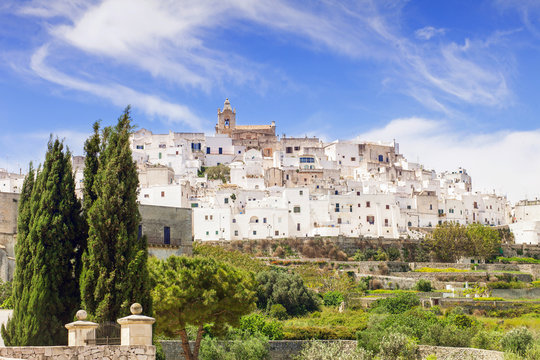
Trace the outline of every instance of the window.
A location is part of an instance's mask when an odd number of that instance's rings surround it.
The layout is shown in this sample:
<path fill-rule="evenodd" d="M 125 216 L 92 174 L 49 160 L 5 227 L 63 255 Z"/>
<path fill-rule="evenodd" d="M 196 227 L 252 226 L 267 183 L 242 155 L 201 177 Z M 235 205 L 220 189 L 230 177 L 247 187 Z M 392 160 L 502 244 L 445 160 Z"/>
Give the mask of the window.
<path fill-rule="evenodd" d="M 367 216 L 366 219 L 367 222 L 372 225 L 374 224 L 375 220 L 374 216 Z"/>
<path fill-rule="evenodd" d="M 407 225 L 410 227 L 412 226 L 412 223 L 409 221 Z"/>
<path fill-rule="evenodd" d="M 149 198 L 149 194 L 144 194 L 144 198 Z"/>
<path fill-rule="evenodd" d="M 205 220 L 208 220 L 208 215 L 205 215 Z"/>
<path fill-rule="evenodd" d="M 195 151 L 200 151 L 201 149 L 201 143 L 191 143 L 191 149 Z"/>
<path fill-rule="evenodd" d="M 358 196 L 360 196 L 360 191 L 357 191 L 356 194 Z"/>
<path fill-rule="evenodd" d="M 407 209 L 411 210 L 409 209 L 411 209 L 411 205 L 407 205 Z"/>
<path fill-rule="evenodd" d="M 473 204 L 474 209 L 478 209 L 478 204 L 479 203 L 475 202 Z"/>
<path fill-rule="evenodd" d="M 295 146 L 294 149 L 295 151 L 299 151 L 300 150 L 300 146 Z"/>
<path fill-rule="evenodd" d="M 265 223 L 267 223 L 267 218 L 263 218 L 263 223 L 267 224 Z"/>
<path fill-rule="evenodd" d="M 342 223 L 342 219 L 340 218 L 338 218 L 337 221 L 338 224 L 341 224 Z"/>
<path fill-rule="evenodd" d="M 213 215 L 210 215 L 209 218 L 211 220 L 213 220 Z"/>
<path fill-rule="evenodd" d="M 227 198 L 224 198 L 224 203 L 227 204 L 229 203 L 229 198 L 225 197 Z"/>
<path fill-rule="evenodd" d="M 206 149 L 206 154 L 210 154 L 211 153 L 211 149 L 212 148 L 208 147 Z"/>
<path fill-rule="evenodd" d="M 229 127 L 230 125 L 230 120 L 229 119 L 225 119 L 224 124 L 225 127 Z"/>
<path fill-rule="evenodd" d="M 238 230 L 235 230 L 234 233 L 235 236 L 238 236 Z"/>
<path fill-rule="evenodd" d="M 275 236 L 278 236 L 279 235 L 279 231 L 276 230 L 275 232 Z"/>
<path fill-rule="evenodd" d="M 287 173 L 286 178 L 286 180 L 289 180 L 289 175 Z"/>
<path fill-rule="evenodd" d="M 162 159 L 162 154 L 160 151 L 158 154 L 158 158 L 161 159 Z"/>
<path fill-rule="evenodd" d="M 300 231 L 301 227 L 300 223 L 297 223 L 297 231 Z"/>
<path fill-rule="evenodd" d="M 384 221 L 384 226 L 387 227 L 389 226 L 389 221 L 390 220 L 386 219 Z"/>
<path fill-rule="evenodd" d="M 234 217 L 232 220 L 233 223 L 236 223 L 236 219 Z"/>
<path fill-rule="evenodd" d="M 253 234 L 254 235 L 258 234 L 257 233 L 254 229 Z"/>
<path fill-rule="evenodd" d="M 449 213 L 454 213 L 454 209 L 449 209 Z"/>
<path fill-rule="evenodd" d="M 215 234 L 218 235 L 218 231 L 216 229 Z"/>
<path fill-rule="evenodd" d="M 361 206 L 360 202 L 359 204 L 358 202 L 358 208 L 362 207 Z"/>
<path fill-rule="evenodd" d="M 164 148 L 162 149 L 166 148 L 166 144 L 159 144 L 158 147 L 160 148 Z"/>
<path fill-rule="evenodd" d="M 390 205 L 386 205 L 386 208 L 387 210 L 390 209 Z"/>
<path fill-rule="evenodd" d="M 381 162 L 385 161 L 384 160 L 384 156 L 383 155 L 379 155 L 378 157 L 378 161 Z"/>
<path fill-rule="evenodd" d="M 337 195 L 339 194 L 338 190 L 335 190 L 334 194 L 335 192 L 335 195 Z"/>
<path fill-rule="evenodd" d="M 300 206 L 294 206 L 293 208 L 293 212 L 296 213 L 300 213 L 301 211 L 301 210 Z"/>
<path fill-rule="evenodd" d="M 299 192 L 300 197 L 301 196 L 303 195 L 303 191 L 301 189 Z"/>
<path fill-rule="evenodd" d="M 221 154 L 223 154 L 223 148 L 221 147 L 218 148 L 218 153 Z"/>
<path fill-rule="evenodd" d="M 366 207 L 369 208 L 370 208 L 370 201 L 367 201 L 366 203 Z"/>
<path fill-rule="evenodd" d="M 294 152 L 292 150 L 292 147 L 286 147 L 286 153 L 290 154 L 290 153 Z"/>
<path fill-rule="evenodd" d="M 206 231 L 206 235 L 208 236 L 209 235 L 209 231 Z"/>
<path fill-rule="evenodd" d="M 144 145 L 136 145 L 136 149 L 144 149 Z"/>
<path fill-rule="evenodd" d="M 433 206 L 431 203 L 429 206 L 430 211 L 431 210 L 433 210 Z"/>
<path fill-rule="evenodd" d="M 166 226 L 164 228 L 164 244 L 169 245 L 170 243 L 170 227 Z"/>
<path fill-rule="evenodd" d="M 300 157 L 300 163 L 315 163 L 314 158 L 310 157 Z"/>
<path fill-rule="evenodd" d="M 191 208 L 198 208 L 198 203 L 191 203 Z"/>
<path fill-rule="evenodd" d="M 165 196 L 165 192 L 163 191 L 161 191 L 161 197 L 164 197 Z"/>
<path fill-rule="evenodd" d="M 357 160 L 356 159 L 355 157 L 351 157 L 351 161 L 353 162 Z"/>
<path fill-rule="evenodd" d="M 341 204 L 337 203 L 335 205 L 335 212 L 339 212 L 340 210 L 340 205 Z"/>

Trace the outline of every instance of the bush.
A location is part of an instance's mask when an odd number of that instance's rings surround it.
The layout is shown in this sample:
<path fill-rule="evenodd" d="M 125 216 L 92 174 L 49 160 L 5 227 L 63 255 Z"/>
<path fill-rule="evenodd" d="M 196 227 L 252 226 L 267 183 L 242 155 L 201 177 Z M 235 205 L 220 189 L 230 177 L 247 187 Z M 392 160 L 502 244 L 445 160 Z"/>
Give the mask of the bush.
<path fill-rule="evenodd" d="M 386 312 L 392 314 L 397 314 L 402 313 L 420 304 L 418 297 L 413 293 L 400 293 L 396 296 L 378 300 L 374 303 L 373 308 L 375 311 L 382 312 Z"/>
<path fill-rule="evenodd" d="M 391 333 L 384 336 L 380 344 L 380 351 L 379 353 L 381 360 L 388 360 L 401 359 L 406 360 L 413 359 L 417 359 L 418 351 L 418 345 L 413 341 L 408 338 L 404 335 L 399 333 Z"/>
<path fill-rule="evenodd" d="M 299 275 L 280 271 L 271 270 L 262 272 L 257 275 L 256 279 L 259 284 L 257 288 L 257 306 L 261 309 L 265 310 L 270 309 L 273 304 L 280 304 L 286 308 L 288 315 L 295 316 L 318 310 L 320 306 L 319 298 L 313 291 L 308 289 Z"/>
<path fill-rule="evenodd" d="M 301 351 L 294 359 L 297 360 L 325 360 L 329 359 L 336 360 L 367 360 L 372 358 L 372 354 L 360 348 L 347 349 L 341 344 L 337 342 L 325 342 L 313 340 L 304 345 Z"/>
<path fill-rule="evenodd" d="M 430 281 L 429 280 L 421 279 L 416 283 L 415 287 L 415 290 L 422 292 L 431 292 L 432 290 L 432 286 Z"/>
<path fill-rule="evenodd" d="M 323 302 L 325 306 L 339 306 L 344 300 L 343 294 L 341 292 L 335 291 L 328 291 L 330 292 L 326 292 L 323 296 Z"/>
<path fill-rule="evenodd" d="M 256 336 L 250 335 L 248 336 L 242 336 L 225 341 L 221 341 L 215 338 L 205 337 L 201 343 L 199 355 L 199 359 L 204 360 L 260 360 L 267 359 L 269 354 L 268 345 L 268 339 L 262 336 Z"/>
<path fill-rule="evenodd" d="M 257 336 L 261 335 L 266 337 L 272 340 L 279 340 L 283 339 L 283 324 L 276 320 L 267 319 L 264 315 L 257 313 L 253 313 L 248 315 L 243 316 L 240 320 L 240 329 L 249 334 Z"/>
<path fill-rule="evenodd" d="M 471 346 L 475 348 L 490 350 L 500 350 L 501 333 L 495 331 L 491 331 L 479 330 L 476 334 L 471 341 Z"/>
<path fill-rule="evenodd" d="M 519 289 L 527 287 L 526 283 L 519 281 L 498 281 L 496 282 L 492 282 L 487 284 L 488 288 L 493 289 Z"/>
<path fill-rule="evenodd" d="M 523 356 L 526 352 L 528 348 L 532 345 L 533 337 L 531 333 L 528 329 L 524 327 L 520 327 L 511 330 L 502 337 L 501 343 L 504 350 Z"/>
<path fill-rule="evenodd" d="M 270 316 L 279 320 L 284 320 L 288 318 L 288 315 L 286 309 L 280 304 L 275 304 L 270 307 L 269 316 L 270 314 Z"/>
<path fill-rule="evenodd" d="M 507 263 L 513 262 L 527 264 L 540 264 L 540 260 L 528 257 L 509 257 L 511 258 L 505 257 L 497 257 L 498 262 Z"/>

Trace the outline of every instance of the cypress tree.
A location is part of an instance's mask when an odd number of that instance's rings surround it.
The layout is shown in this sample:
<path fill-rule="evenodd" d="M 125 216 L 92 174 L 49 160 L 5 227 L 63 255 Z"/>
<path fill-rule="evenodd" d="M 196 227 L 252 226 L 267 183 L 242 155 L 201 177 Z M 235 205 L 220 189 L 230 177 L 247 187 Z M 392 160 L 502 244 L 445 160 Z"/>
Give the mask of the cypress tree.
<path fill-rule="evenodd" d="M 80 214 L 81 206 L 75 194 L 75 187 L 69 150 L 64 153 L 62 141 L 51 139 L 48 144 L 48 150 L 43 168 L 36 178 L 31 194 L 31 200 L 26 199 L 21 205 L 21 230 L 26 232 L 26 237 L 18 239 L 17 250 L 17 268 L 16 273 L 18 288 L 14 297 L 15 309 L 5 332 L 8 345 L 59 345 L 67 342 L 64 325 L 72 320 L 80 301 L 76 265 L 77 253 L 80 249 L 82 220 Z M 29 188 L 30 175 L 26 181 Z"/>
<path fill-rule="evenodd" d="M 115 321 L 119 317 L 128 315 L 130 305 L 134 302 L 140 302 L 148 315 L 151 311 L 147 263 L 147 247 L 145 237 L 138 237 L 138 226 L 140 222 L 137 200 L 138 177 L 136 166 L 132 158 L 129 140 L 132 129 L 128 106 L 114 128 L 104 128 L 97 173 L 95 175 L 93 189 L 96 197 L 87 213 L 88 231 L 88 246 L 83 258 L 83 272 L 81 278 L 81 295 L 84 308 L 98 321 Z"/>
<path fill-rule="evenodd" d="M 22 314 L 26 314 L 26 303 L 18 301 L 23 295 L 24 290 L 28 290 L 24 285 L 30 283 L 32 275 L 31 252 L 26 240 L 28 234 L 31 215 L 31 198 L 35 180 L 35 172 L 31 162 L 28 173 L 25 178 L 19 199 L 17 225 L 17 241 L 15 246 L 16 264 L 13 285 L 12 299 L 14 300 L 14 313 L 13 318 L 20 318 Z M 15 321 L 9 321 L 6 327 L 2 324 L 2 337 L 6 344 L 17 344 L 22 336 L 24 328 L 20 326 L 17 327 Z"/>
<path fill-rule="evenodd" d="M 84 146 L 85 156 L 84 182 L 83 203 L 83 208 L 87 211 L 95 200 L 97 196 L 94 189 L 94 183 L 99 164 L 100 141 L 99 126 L 99 122 L 96 121 L 93 125 L 93 135 L 86 141 Z"/>

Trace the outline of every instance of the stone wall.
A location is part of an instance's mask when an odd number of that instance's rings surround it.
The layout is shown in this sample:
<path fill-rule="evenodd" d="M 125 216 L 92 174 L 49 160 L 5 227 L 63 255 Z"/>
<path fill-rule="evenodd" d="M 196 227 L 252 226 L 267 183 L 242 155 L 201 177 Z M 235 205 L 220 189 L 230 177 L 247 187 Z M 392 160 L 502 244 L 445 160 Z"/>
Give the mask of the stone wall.
<path fill-rule="evenodd" d="M 420 345 L 419 350 L 422 360 L 432 354 L 436 355 L 438 360 L 504 360 L 503 352 L 469 348 L 461 348 L 443 347 Z M 269 342 L 269 360 L 290 360 L 299 353 L 304 345 L 310 341 L 305 340 L 273 340 Z M 161 340 L 166 360 L 184 360 L 184 358 L 180 340 Z M 356 341 L 352 340 L 329 340 L 326 342 L 340 342 L 344 350 L 353 350 L 356 346 Z"/>
<path fill-rule="evenodd" d="M 468 348 L 462 348 L 444 347 L 420 345 L 419 349 L 422 360 L 423 359 L 432 354 L 437 356 L 437 360 L 503 360 L 505 355 L 501 352 L 488 350 Z"/>
<path fill-rule="evenodd" d="M 86 360 L 102 359 L 109 360 L 126 360 L 130 359 L 145 360 L 155 360 L 156 356 L 155 346 L 133 346 L 76 346 L 70 347 L 64 346 L 42 347 L 4 347 L 0 348 L 0 356 L 4 357 L 31 360 L 65 360 L 69 359 Z"/>
<path fill-rule="evenodd" d="M 192 212 L 190 208 L 181 208 L 157 206 L 145 205 L 139 205 L 139 209 L 141 216 L 141 234 L 147 236 L 149 247 L 164 250 L 168 249 L 170 253 L 191 255 L 192 251 Z M 164 231 L 165 227 L 169 227 L 169 244 L 164 244 Z"/>

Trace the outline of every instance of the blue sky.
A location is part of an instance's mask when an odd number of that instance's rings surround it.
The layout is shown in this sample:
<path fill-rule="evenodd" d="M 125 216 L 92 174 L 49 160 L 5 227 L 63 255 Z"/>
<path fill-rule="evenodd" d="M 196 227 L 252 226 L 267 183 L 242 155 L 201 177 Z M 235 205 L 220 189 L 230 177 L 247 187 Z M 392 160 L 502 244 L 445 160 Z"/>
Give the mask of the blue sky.
<path fill-rule="evenodd" d="M 26 167 L 29 160 L 40 161 L 50 132 L 62 137 L 78 155 L 94 120 L 103 119 L 103 124 L 112 124 L 127 104 L 132 104 L 135 123 L 154 132 L 181 131 L 203 131 L 212 134 L 217 111 L 227 96 L 236 110 L 239 124 L 262 124 L 276 121 L 278 133 L 290 136 L 320 136 L 326 140 L 358 138 L 365 140 L 397 140 L 404 155 L 439 171 L 465 167 L 472 176 L 475 189 L 506 194 L 513 200 L 540 196 L 540 100 L 540 1 L 391 1 L 270 1 L 214 0 L 172 1 L 168 0 L 36 1 L 2 0 L 0 10 L 0 167 L 13 170 Z"/>

